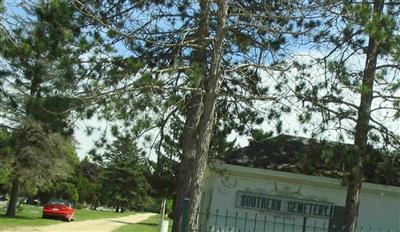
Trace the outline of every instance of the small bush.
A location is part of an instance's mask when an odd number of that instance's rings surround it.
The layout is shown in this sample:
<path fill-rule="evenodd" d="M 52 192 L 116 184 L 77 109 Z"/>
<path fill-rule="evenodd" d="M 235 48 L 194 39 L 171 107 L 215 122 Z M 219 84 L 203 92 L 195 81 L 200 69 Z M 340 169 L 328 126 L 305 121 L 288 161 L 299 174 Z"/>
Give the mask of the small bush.
<path fill-rule="evenodd" d="M 85 204 L 81 203 L 76 203 L 74 206 L 75 209 L 81 209 L 85 208 Z"/>

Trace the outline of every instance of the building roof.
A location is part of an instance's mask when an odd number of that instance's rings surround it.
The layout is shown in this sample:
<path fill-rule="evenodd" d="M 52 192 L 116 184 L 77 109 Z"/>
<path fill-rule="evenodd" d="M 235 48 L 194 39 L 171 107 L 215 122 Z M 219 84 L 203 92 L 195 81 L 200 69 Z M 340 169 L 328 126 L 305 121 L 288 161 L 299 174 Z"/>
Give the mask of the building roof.
<path fill-rule="evenodd" d="M 223 161 L 229 164 L 250 167 L 305 174 L 308 175 L 332 177 L 344 177 L 351 166 L 351 158 L 357 148 L 353 145 L 340 143 L 286 135 L 280 135 L 266 140 L 263 142 L 253 142 L 248 146 L 232 152 L 224 156 Z M 386 153 L 368 147 L 367 152 L 367 158 L 364 164 L 364 178 L 366 182 L 388 185 L 400 186 L 400 162 L 399 157 L 390 156 Z"/>

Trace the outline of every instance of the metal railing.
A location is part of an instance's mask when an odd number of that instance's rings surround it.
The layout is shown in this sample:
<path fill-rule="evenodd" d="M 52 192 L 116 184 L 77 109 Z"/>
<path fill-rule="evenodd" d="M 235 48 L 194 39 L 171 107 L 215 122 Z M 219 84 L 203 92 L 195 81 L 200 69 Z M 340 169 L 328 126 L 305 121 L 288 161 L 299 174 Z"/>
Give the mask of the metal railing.
<path fill-rule="evenodd" d="M 214 212 L 198 212 L 199 226 L 197 230 L 193 230 L 190 232 L 340 232 L 344 230 L 337 228 L 327 220 L 312 218 L 303 218 L 287 216 L 280 216 L 265 214 L 257 214 L 241 213 L 237 211 L 233 212 L 233 213 L 228 210 L 217 210 Z M 371 227 L 359 226 L 357 230 L 359 232 L 400 232 L 400 229 L 387 229 L 376 227 Z"/>
<path fill-rule="evenodd" d="M 223 211 L 218 210 L 214 213 L 198 213 L 199 219 L 199 225 L 198 232 L 279 232 L 303 232 L 307 231 L 318 232 L 329 232 L 329 224 L 325 221 L 322 222 L 317 220 L 295 218 L 293 217 L 279 217 L 274 215 L 258 214 L 251 214 L 247 213 L 241 214 L 237 211 L 232 214 L 227 210 Z"/>

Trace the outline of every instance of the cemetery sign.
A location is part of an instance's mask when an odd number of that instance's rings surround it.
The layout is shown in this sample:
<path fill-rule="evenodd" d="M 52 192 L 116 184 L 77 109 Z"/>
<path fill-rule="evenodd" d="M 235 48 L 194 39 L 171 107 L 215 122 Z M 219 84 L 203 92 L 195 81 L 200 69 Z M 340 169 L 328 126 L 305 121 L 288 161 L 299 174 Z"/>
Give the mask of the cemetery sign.
<path fill-rule="evenodd" d="M 266 194 L 244 192 L 238 191 L 236 195 L 236 208 L 251 209 L 261 211 L 267 211 L 284 214 L 289 214 L 300 215 L 308 217 L 328 218 L 332 218 L 334 208 L 334 204 L 332 203 L 320 201 L 306 200 L 294 198 L 282 197 Z"/>

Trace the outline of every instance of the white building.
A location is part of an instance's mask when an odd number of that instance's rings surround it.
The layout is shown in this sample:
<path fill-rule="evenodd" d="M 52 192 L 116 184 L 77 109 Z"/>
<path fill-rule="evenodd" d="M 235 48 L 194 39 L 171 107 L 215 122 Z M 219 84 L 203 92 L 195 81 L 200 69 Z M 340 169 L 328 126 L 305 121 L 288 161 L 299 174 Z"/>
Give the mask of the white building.
<path fill-rule="evenodd" d="M 332 144 L 336 148 L 330 153 L 332 160 L 323 165 L 319 163 L 322 154 L 312 157 L 312 153 L 321 153 L 321 143 L 313 140 L 287 136 L 279 136 L 263 144 L 254 144 L 237 151 L 223 162 L 213 162 L 208 167 L 199 218 L 201 226 L 198 231 L 233 231 L 237 232 L 282 231 L 342 231 L 346 193 L 346 186 L 342 183 L 344 178 L 334 178 L 325 176 L 336 176 L 341 174 L 338 167 L 332 170 L 332 165 L 336 165 L 341 162 L 339 158 L 334 156 L 338 154 L 337 144 L 327 143 L 332 149 Z M 400 189 L 398 172 L 391 180 L 383 177 L 378 178 L 378 167 L 369 167 L 377 169 L 366 171 L 366 177 L 368 181 L 381 182 L 382 178 L 391 185 L 386 185 L 364 182 L 362 189 L 358 225 L 358 231 L 400 231 Z M 304 159 L 304 151 L 309 151 L 304 162 L 312 161 L 314 163 L 308 163 L 309 167 L 302 167 L 299 160 Z M 304 175 L 309 168 L 316 175 Z M 339 153 L 343 153 L 343 149 L 350 145 L 341 145 Z"/>

